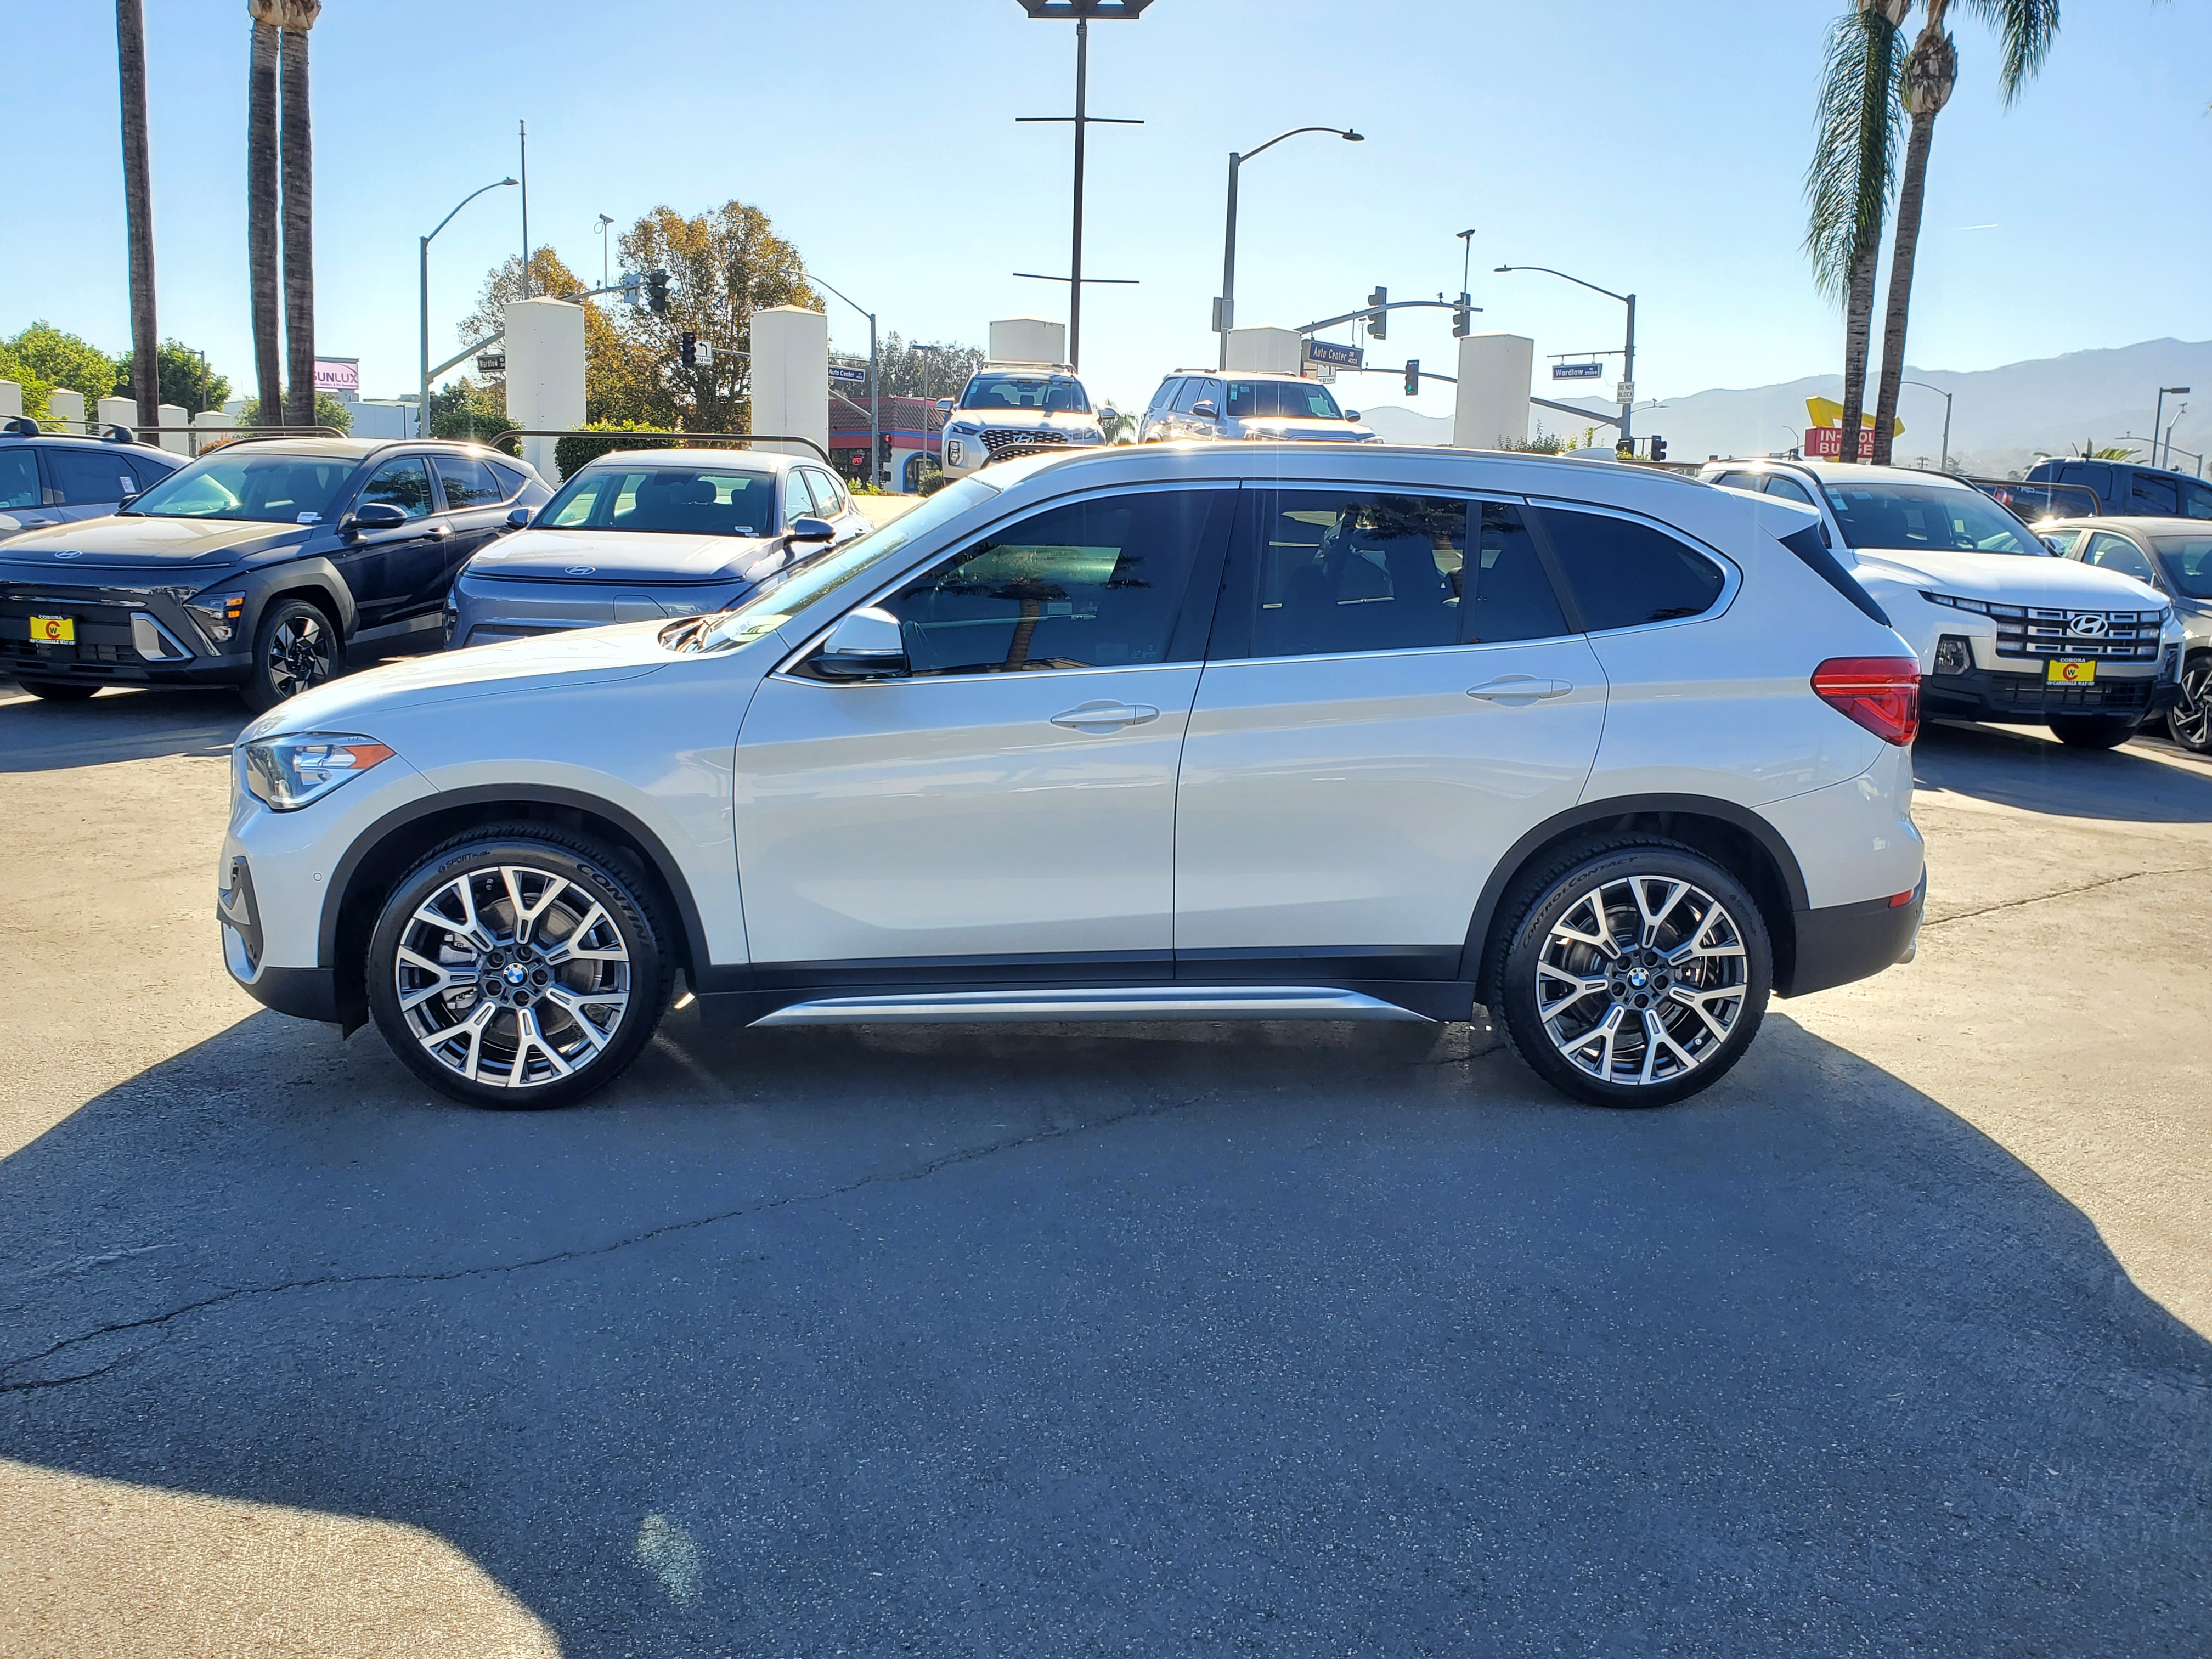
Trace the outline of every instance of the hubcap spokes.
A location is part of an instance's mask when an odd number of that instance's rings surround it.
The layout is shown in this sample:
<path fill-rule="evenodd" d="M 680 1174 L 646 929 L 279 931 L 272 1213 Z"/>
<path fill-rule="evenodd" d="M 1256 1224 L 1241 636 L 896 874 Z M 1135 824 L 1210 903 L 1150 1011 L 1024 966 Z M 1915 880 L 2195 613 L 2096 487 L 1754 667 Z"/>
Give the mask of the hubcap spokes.
<path fill-rule="evenodd" d="M 283 696 L 295 696 L 329 676 L 331 659 L 326 631 L 319 619 L 303 617 L 287 621 L 272 632 L 269 653 L 269 667 L 272 684 Z"/>
<path fill-rule="evenodd" d="M 524 1090 L 570 1076 L 605 1052 L 624 1019 L 630 993 L 630 956 L 620 930 L 602 905 L 565 877 L 531 866 L 503 864 L 475 870 L 447 884 L 419 904 L 403 932 L 393 969 L 400 1010 L 416 1039 L 442 1065 L 467 1081 Z"/>
<path fill-rule="evenodd" d="M 1680 1078 L 1717 1052 L 1741 1018 L 1747 988 L 1747 959 L 1740 928 L 1715 897 L 1680 878 L 1638 874 L 1607 882 L 1579 896 L 1553 925 L 1539 957 L 1534 988 L 1540 1019 L 1557 1051 L 1579 1070 L 1606 1083 L 1646 1087 Z"/>
<path fill-rule="evenodd" d="M 2169 715 L 2169 725 L 2176 739 L 2189 748 L 2201 751 L 2212 746 L 2212 707 L 2208 707 L 2208 697 L 2212 697 L 2212 666 L 2199 666 L 2183 674 L 2177 700 Z"/>

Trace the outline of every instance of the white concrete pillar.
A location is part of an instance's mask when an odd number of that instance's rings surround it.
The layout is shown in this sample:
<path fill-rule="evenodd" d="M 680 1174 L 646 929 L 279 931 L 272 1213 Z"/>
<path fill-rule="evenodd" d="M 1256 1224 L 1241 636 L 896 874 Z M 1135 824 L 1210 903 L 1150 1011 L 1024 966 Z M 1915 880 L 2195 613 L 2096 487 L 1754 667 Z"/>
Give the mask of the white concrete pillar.
<path fill-rule="evenodd" d="M 233 415 L 224 410 L 209 410 L 202 411 L 192 418 L 193 433 L 189 440 L 193 453 L 197 453 L 224 441 L 219 434 L 226 434 L 236 425 Z"/>
<path fill-rule="evenodd" d="M 584 424 L 586 404 L 585 317 L 581 306 L 556 300 L 537 299 L 510 303 L 504 311 L 507 416 L 521 428 L 567 431 Z M 559 481 L 553 438 L 521 439 L 522 456 L 549 482 Z M 826 359 L 821 383 L 826 386 Z"/>
<path fill-rule="evenodd" d="M 52 419 L 60 424 L 58 429 L 70 432 L 82 432 L 85 420 L 85 404 L 82 394 L 73 390 L 56 387 L 48 393 L 49 413 Z"/>
<path fill-rule="evenodd" d="M 1304 372 L 1304 342 L 1302 337 L 1290 330 L 1269 325 L 1231 329 L 1227 335 L 1226 367 L 1230 371 L 1297 374 Z"/>
<path fill-rule="evenodd" d="M 0 380 L 0 419 L 20 417 L 24 414 L 21 385 L 11 381 Z"/>
<path fill-rule="evenodd" d="M 97 404 L 97 422 L 100 433 L 103 435 L 110 427 L 118 425 L 135 429 L 138 422 L 137 404 L 133 399 L 117 397 L 100 398 Z"/>
<path fill-rule="evenodd" d="M 827 448 L 829 431 L 827 317 L 823 313 L 786 305 L 753 312 L 750 331 L 750 431 L 807 438 Z M 765 452 L 810 455 L 813 453 L 802 445 L 767 443 L 754 446 Z"/>
<path fill-rule="evenodd" d="M 988 325 L 988 357 L 990 361 L 1054 365 L 1066 362 L 1066 325 L 1062 322 L 1030 316 L 993 319 Z"/>
<path fill-rule="evenodd" d="M 182 406 L 168 404 L 161 404 L 157 406 L 157 426 L 163 428 L 184 428 L 190 424 L 190 416 Z M 180 431 L 162 433 L 155 439 L 159 447 L 180 453 L 189 453 L 188 434 Z"/>
<path fill-rule="evenodd" d="M 1528 432 L 1534 354 L 1534 340 L 1509 333 L 1491 332 L 1468 336 L 1460 341 L 1452 444 L 1455 447 L 1490 449 L 1510 441 L 1525 441 Z"/>

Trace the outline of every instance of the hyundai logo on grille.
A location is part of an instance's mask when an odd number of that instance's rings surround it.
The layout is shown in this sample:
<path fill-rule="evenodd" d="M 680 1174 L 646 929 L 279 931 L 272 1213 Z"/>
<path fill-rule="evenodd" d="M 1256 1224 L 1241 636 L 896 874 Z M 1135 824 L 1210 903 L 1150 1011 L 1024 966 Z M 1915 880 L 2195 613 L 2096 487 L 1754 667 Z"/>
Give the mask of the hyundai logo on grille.
<path fill-rule="evenodd" d="M 582 576 L 593 574 L 596 568 L 588 566 L 567 567 L 564 574 L 574 576 Z"/>
<path fill-rule="evenodd" d="M 2103 638 L 2108 632 L 2107 620 L 2101 615 L 2086 613 L 2070 617 L 2068 621 L 2068 630 L 2070 634 L 2087 638 Z"/>

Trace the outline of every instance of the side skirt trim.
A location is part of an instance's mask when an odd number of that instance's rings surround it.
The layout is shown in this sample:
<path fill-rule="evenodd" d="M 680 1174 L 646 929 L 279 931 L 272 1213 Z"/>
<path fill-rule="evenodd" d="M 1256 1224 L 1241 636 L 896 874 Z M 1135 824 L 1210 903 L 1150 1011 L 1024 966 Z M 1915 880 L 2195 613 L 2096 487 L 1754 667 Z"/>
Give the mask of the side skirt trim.
<path fill-rule="evenodd" d="M 831 997 L 787 1005 L 750 1022 L 757 1026 L 988 1022 L 1129 1021 L 1176 1019 L 1318 1019 L 1422 1022 L 1428 1017 L 1370 995 L 1339 988 L 1293 986 L 1200 986 L 1178 985 L 1114 988 L 1042 988 L 990 991 L 918 992 L 886 995 Z"/>

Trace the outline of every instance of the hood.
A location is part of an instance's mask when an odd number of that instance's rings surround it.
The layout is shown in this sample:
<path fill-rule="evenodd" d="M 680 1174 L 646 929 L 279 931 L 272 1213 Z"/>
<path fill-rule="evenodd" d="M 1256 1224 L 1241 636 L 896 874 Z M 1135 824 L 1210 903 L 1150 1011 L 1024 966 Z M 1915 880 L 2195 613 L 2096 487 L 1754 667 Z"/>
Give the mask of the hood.
<path fill-rule="evenodd" d="M 312 527 L 242 520 L 112 515 L 95 519 L 27 530 L 8 539 L 0 553 L 0 565 L 32 567 L 38 576 L 90 568 L 141 571 L 229 568 L 276 550 L 294 549 L 313 533 Z M 11 568 L 4 573 L 9 579 L 23 580 L 23 573 Z"/>
<path fill-rule="evenodd" d="M 947 412 L 945 422 L 947 430 L 955 426 L 981 427 L 994 430 L 1055 429 L 1070 432 L 1088 432 L 1101 429 L 1096 415 L 1017 409 L 955 409 Z"/>
<path fill-rule="evenodd" d="M 560 632 L 394 662 L 324 684 L 282 704 L 248 727 L 243 736 L 258 737 L 273 732 L 360 730 L 376 736 L 373 722 L 382 714 L 478 696 L 634 678 L 653 672 L 674 659 L 658 642 L 665 621 L 656 620 Z"/>
<path fill-rule="evenodd" d="M 1344 420 L 1311 417 L 1263 416 L 1243 420 L 1245 433 L 1261 438 L 1307 441 L 1362 441 L 1372 439 L 1376 434 L 1366 426 Z"/>
<path fill-rule="evenodd" d="M 786 544 L 780 535 L 753 538 L 666 532 L 610 532 L 602 531 L 530 529 L 502 538 L 473 556 L 467 566 L 470 574 L 499 579 L 635 585 L 641 583 L 721 583 L 748 579 L 748 573 L 763 562 L 772 568 L 781 561 Z"/>
<path fill-rule="evenodd" d="M 1863 579 L 1885 579 L 1920 589 L 2003 604 L 2040 608 L 2158 610 L 2166 601 L 2145 584 L 2119 573 L 2063 558 L 1929 550 L 1855 550 L 1859 575 Z"/>

